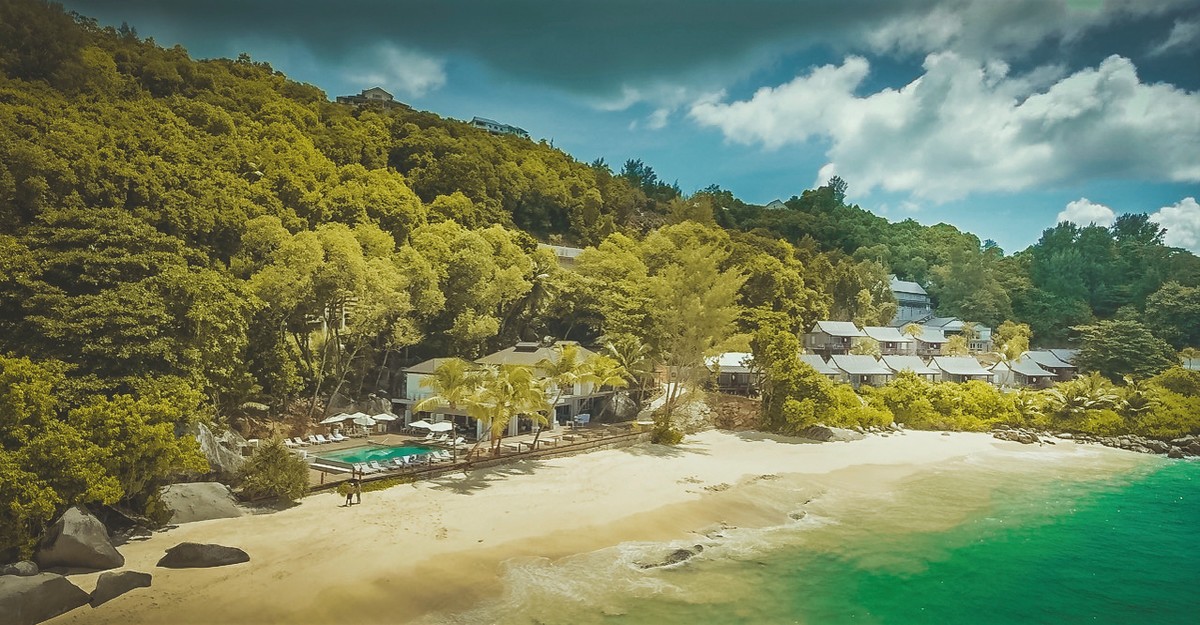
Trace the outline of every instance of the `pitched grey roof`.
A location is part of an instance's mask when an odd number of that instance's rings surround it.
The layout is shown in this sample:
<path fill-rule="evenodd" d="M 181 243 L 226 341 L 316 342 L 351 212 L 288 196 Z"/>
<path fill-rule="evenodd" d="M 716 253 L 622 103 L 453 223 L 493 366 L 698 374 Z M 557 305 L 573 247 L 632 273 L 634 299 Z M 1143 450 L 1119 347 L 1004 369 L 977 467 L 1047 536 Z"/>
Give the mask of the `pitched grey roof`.
<path fill-rule="evenodd" d="M 904 370 L 908 370 L 918 374 L 930 375 L 937 374 L 938 370 L 930 367 L 920 358 L 916 356 L 883 356 L 882 359 L 883 364 L 893 371 L 898 372 Z"/>
<path fill-rule="evenodd" d="M 1027 351 L 1021 357 L 1028 357 L 1040 366 L 1044 368 L 1059 369 L 1067 368 L 1074 369 L 1074 366 L 1061 360 L 1051 352 L 1043 350 L 1044 351 Z"/>
<path fill-rule="evenodd" d="M 1049 349 L 1048 351 L 1061 361 L 1069 364 L 1073 364 L 1075 357 L 1079 354 L 1079 349 Z"/>
<path fill-rule="evenodd" d="M 811 366 L 823 375 L 838 375 L 839 371 L 824 360 L 820 355 L 814 354 L 803 354 L 799 356 L 801 361 Z"/>
<path fill-rule="evenodd" d="M 929 327 L 927 326 L 921 326 L 922 332 L 921 336 L 917 337 L 917 340 L 927 343 L 943 343 L 947 342 L 945 335 L 943 330 Z"/>
<path fill-rule="evenodd" d="M 958 331 L 962 329 L 962 321 L 955 317 L 934 317 L 925 322 L 923 325 L 933 328 L 939 328 L 945 331 Z"/>
<path fill-rule="evenodd" d="M 1053 377 L 1055 374 L 1042 368 L 1037 362 L 1027 356 L 1023 356 L 1010 363 L 1011 368 L 1014 372 L 1019 373 L 1028 377 Z"/>
<path fill-rule="evenodd" d="M 543 346 L 537 343 L 518 343 L 517 345 L 479 358 L 475 362 L 479 364 L 502 365 L 513 365 L 534 366 L 543 359 L 556 360 L 558 352 L 553 346 Z M 579 345 L 579 359 L 584 360 L 592 356 L 596 353 Z M 561 341 L 555 345 L 563 345 L 573 343 Z"/>
<path fill-rule="evenodd" d="M 990 377 L 994 375 L 991 371 L 985 370 L 975 358 L 967 356 L 960 356 L 956 357 L 935 357 L 931 359 L 930 366 L 935 367 L 939 369 L 946 374 L 952 375 L 975 376 L 983 376 Z"/>
<path fill-rule="evenodd" d="M 861 337 L 866 336 L 853 322 L 831 321 L 816 321 L 813 331 L 821 331 L 831 336 L 846 337 Z"/>
<path fill-rule="evenodd" d="M 892 371 L 886 367 L 872 356 L 868 355 L 833 355 L 830 362 L 839 369 L 851 375 L 891 375 Z"/>
<path fill-rule="evenodd" d="M 894 342 L 911 343 L 915 340 L 911 336 L 900 333 L 899 329 L 894 327 L 864 326 L 863 331 L 869 337 L 881 342 Z"/>
<path fill-rule="evenodd" d="M 890 282 L 890 289 L 894 292 L 917 294 L 924 295 L 928 295 L 925 289 L 915 282 L 899 280 L 899 279 L 893 277 Z"/>

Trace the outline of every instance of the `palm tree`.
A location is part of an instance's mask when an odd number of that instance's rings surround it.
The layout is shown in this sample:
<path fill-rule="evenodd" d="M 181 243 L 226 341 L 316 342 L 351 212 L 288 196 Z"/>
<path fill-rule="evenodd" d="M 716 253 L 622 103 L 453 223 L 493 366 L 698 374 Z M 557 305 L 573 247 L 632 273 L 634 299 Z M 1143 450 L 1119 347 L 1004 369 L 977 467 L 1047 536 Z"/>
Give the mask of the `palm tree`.
<path fill-rule="evenodd" d="M 623 388 L 628 386 L 629 372 L 613 358 L 598 354 L 593 356 L 586 361 L 586 372 L 579 381 L 593 384 L 595 388 L 602 388 L 606 386 L 614 388 Z M 603 411 L 608 408 L 606 403 L 602 408 L 602 412 L 596 419 L 600 420 L 603 416 Z"/>
<path fill-rule="evenodd" d="M 581 359 L 578 345 L 571 343 L 559 343 L 554 347 L 557 358 L 543 358 L 535 365 L 547 379 L 555 385 L 555 396 L 549 407 L 548 412 L 554 411 L 561 400 L 587 372 L 587 367 L 585 361 Z M 534 445 L 535 449 L 541 431 L 540 427 L 535 434 Z M 549 425 L 549 420 L 545 418 L 545 424 Z M 538 419 L 540 424 L 544 419 Z"/>
<path fill-rule="evenodd" d="M 547 390 L 545 382 L 535 376 L 531 368 L 524 366 L 504 365 L 499 367 L 489 367 L 485 369 L 478 392 L 467 407 L 469 414 L 484 423 L 489 429 L 491 446 L 494 452 L 499 446 L 505 430 L 512 419 L 524 414 L 536 419 L 543 418 L 539 413 L 547 409 Z M 472 450 L 479 446 L 480 440 Z"/>
<path fill-rule="evenodd" d="M 1126 385 L 1124 395 L 1120 402 L 1121 414 L 1127 419 L 1132 421 L 1158 407 L 1161 402 L 1155 386 L 1146 381 L 1138 380 L 1125 376 L 1124 381 Z"/>
<path fill-rule="evenodd" d="M 1120 399 L 1111 383 L 1100 374 L 1093 372 L 1088 375 L 1059 385 L 1045 392 L 1048 398 L 1048 407 L 1062 419 L 1071 420 L 1085 416 L 1090 411 L 1107 409 L 1117 407 Z"/>
<path fill-rule="evenodd" d="M 412 409 L 414 413 L 445 407 L 454 410 L 466 408 L 469 416 L 475 418 L 470 409 L 479 390 L 482 378 L 478 370 L 473 369 L 472 364 L 460 358 L 451 358 L 442 362 L 435 368 L 432 376 L 422 380 L 421 386 L 432 390 L 433 394 L 415 405 Z M 458 445 L 452 445 L 452 449 L 456 457 Z"/>
<path fill-rule="evenodd" d="M 634 339 L 618 343 L 611 341 L 606 341 L 604 349 L 626 373 L 627 380 L 636 386 L 639 392 L 639 402 L 647 384 L 653 377 L 655 369 L 655 365 L 650 356 L 650 346 Z"/>

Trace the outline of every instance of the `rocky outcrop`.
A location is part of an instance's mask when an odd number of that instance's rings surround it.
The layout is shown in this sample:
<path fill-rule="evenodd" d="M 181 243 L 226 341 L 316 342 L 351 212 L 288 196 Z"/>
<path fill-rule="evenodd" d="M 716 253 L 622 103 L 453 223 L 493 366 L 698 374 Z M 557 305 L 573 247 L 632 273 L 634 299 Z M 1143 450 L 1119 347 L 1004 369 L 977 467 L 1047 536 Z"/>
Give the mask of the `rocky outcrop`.
<path fill-rule="evenodd" d="M 230 547 L 214 544 L 204 544 L 185 542 L 168 549 L 165 556 L 157 562 L 157 566 L 165 568 L 200 568 L 222 566 L 246 562 L 250 559 L 247 553 L 238 548 Z"/>
<path fill-rule="evenodd" d="M 0 623 L 7 625 L 31 625 L 39 623 L 89 603 L 90 595 L 62 576 L 50 573 L 40 573 L 32 576 L 6 576 L 0 579 Z"/>
<path fill-rule="evenodd" d="M 799 437 L 822 442 L 829 442 L 833 441 L 844 442 L 859 440 L 863 439 L 864 435 L 858 432 L 852 430 L 821 425 L 815 425 L 804 429 L 798 433 Z"/>
<path fill-rule="evenodd" d="M 223 477 L 230 478 L 236 475 L 241 468 L 245 460 L 240 451 L 247 441 L 237 433 L 229 428 L 219 435 L 214 434 L 204 423 L 198 423 L 190 432 L 196 439 L 209 464 L 212 474 Z"/>
<path fill-rule="evenodd" d="M 42 569 L 53 567 L 100 570 L 121 567 L 124 563 L 124 557 L 113 547 L 106 529 L 102 523 L 81 506 L 74 506 L 66 511 L 48 530 L 41 542 L 35 560 Z"/>
<path fill-rule="evenodd" d="M 1191 435 L 1167 441 L 1149 438 L 1133 434 L 1108 437 L 1098 437 L 1086 434 L 1063 432 L 1053 434 L 1021 428 L 1006 427 L 993 430 L 993 436 L 998 439 L 1028 444 L 1036 443 L 1043 444 L 1055 444 L 1051 437 L 1063 440 L 1071 440 L 1083 444 L 1092 443 L 1139 453 L 1156 454 L 1164 454 L 1171 458 L 1183 458 L 1189 456 L 1200 456 L 1200 436 Z"/>
<path fill-rule="evenodd" d="M 648 569 L 676 565 L 684 562 L 701 553 L 704 549 L 703 545 L 696 544 L 690 549 L 683 548 L 674 550 L 660 561 L 652 563 L 643 563 L 638 565 L 643 569 Z"/>
<path fill-rule="evenodd" d="M 36 563 L 29 561 L 21 561 L 16 563 L 6 565 L 0 568 L 0 575 L 29 576 L 37 575 L 40 572 Z"/>
<path fill-rule="evenodd" d="M 173 512 L 169 522 L 173 524 L 242 516 L 244 512 L 228 486 L 218 482 L 200 482 L 194 483 L 173 484 L 162 488 L 160 492 L 160 502 Z"/>
<path fill-rule="evenodd" d="M 1043 442 L 1042 438 L 1034 431 L 1020 428 L 1007 428 L 993 431 L 993 437 L 997 439 L 1027 444 L 1038 444 Z"/>
<path fill-rule="evenodd" d="M 108 572 L 101 574 L 97 581 L 95 589 L 91 595 L 90 606 L 96 607 L 130 591 L 136 588 L 151 587 L 152 576 L 148 573 L 127 570 L 118 572 Z"/>

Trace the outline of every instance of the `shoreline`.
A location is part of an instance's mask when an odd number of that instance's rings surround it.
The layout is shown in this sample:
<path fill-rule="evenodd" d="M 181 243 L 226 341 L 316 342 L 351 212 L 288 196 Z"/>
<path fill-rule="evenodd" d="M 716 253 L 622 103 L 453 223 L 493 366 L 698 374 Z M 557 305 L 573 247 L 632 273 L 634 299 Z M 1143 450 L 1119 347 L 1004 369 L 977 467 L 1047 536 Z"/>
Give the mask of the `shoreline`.
<path fill-rule="evenodd" d="M 278 512 L 191 523 L 118 548 L 126 556 L 126 569 L 153 573 L 153 587 L 129 593 L 95 609 L 85 607 L 54 618 L 49 623 L 171 622 L 182 623 L 399 623 L 433 614 L 459 612 L 500 596 L 504 562 L 525 557 L 556 559 L 635 541 L 668 542 L 693 538 L 720 524 L 748 528 L 769 526 L 786 520 L 788 502 L 767 502 L 766 487 L 782 476 L 811 485 L 787 496 L 810 500 L 820 495 L 821 483 L 844 489 L 884 490 L 907 475 L 968 456 L 1011 455 L 1057 457 L 1080 453 L 1121 454 L 1128 452 L 1071 443 L 1041 449 L 993 439 L 990 434 L 907 431 L 903 436 L 872 437 L 848 443 L 814 443 L 752 432 L 732 433 L 711 430 L 690 437 L 678 448 L 644 445 L 540 461 L 528 461 L 364 494 L 362 505 L 342 508 L 340 497 L 323 493 L 309 495 L 298 506 Z M 153 567 L 165 549 L 185 541 L 218 543 L 242 548 L 250 554 L 250 562 L 223 568 L 171 570 Z M 93 588 L 98 573 L 70 577 L 85 590 Z"/>

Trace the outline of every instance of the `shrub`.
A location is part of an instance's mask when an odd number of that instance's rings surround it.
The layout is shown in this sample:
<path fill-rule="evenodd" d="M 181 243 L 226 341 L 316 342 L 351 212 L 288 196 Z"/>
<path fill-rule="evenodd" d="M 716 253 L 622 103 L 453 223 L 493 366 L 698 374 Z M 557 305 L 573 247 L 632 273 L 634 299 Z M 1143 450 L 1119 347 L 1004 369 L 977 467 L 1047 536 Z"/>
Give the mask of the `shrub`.
<path fill-rule="evenodd" d="M 308 467 L 304 460 L 289 451 L 280 439 L 274 438 L 261 443 L 244 465 L 239 476 L 242 482 L 242 491 L 248 498 L 280 498 L 289 501 L 296 501 L 308 491 Z"/>

